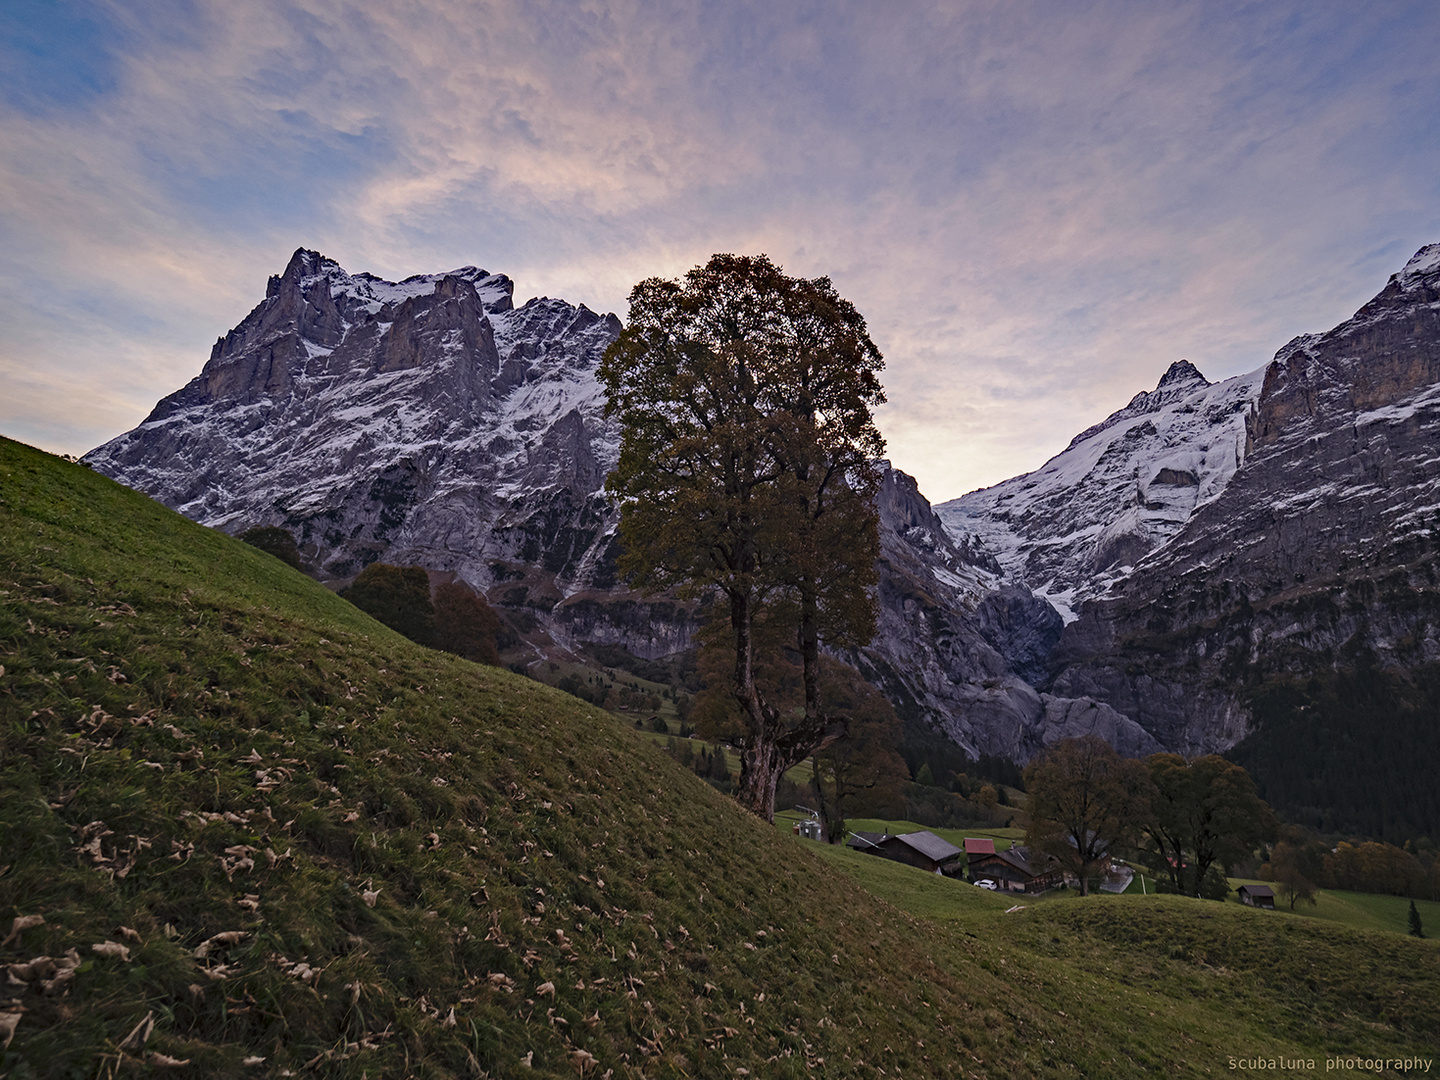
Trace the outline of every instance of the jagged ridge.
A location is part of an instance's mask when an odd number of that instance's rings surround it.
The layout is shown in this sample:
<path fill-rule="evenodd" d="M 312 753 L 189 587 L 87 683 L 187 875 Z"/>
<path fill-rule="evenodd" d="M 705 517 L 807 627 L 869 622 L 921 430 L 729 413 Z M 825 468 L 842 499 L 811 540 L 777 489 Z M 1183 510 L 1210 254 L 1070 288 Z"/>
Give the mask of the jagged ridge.
<path fill-rule="evenodd" d="M 265 300 L 216 345 L 200 376 L 161 403 L 142 425 L 86 456 L 95 468 L 205 523 L 234 533 L 261 524 L 290 528 L 322 577 L 345 579 L 374 559 L 417 564 L 462 578 L 539 626 L 530 638 L 541 654 L 575 649 L 585 642 L 618 644 L 648 659 L 686 648 L 696 627 L 693 607 L 631 595 L 615 578 L 614 510 L 603 497 L 603 479 L 619 450 L 593 369 L 621 324 L 558 300 L 537 299 L 515 309 L 511 279 L 473 267 L 394 282 L 347 271 L 316 252 L 301 249 L 269 284 Z M 1059 733 L 1099 730 L 1142 748 L 1147 737 L 1121 717 L 1044 698 L 1029 687 L 1060 631 L 1054 610 L 1018 585 L 987 602 L 1001 567 L 976 538 L 952 539 L 910 477 L 891 469 L 881 499 L 883 543 L 880 634 L 852 659 L 884 686 L 911 722 L 944 730 L 972 751 L 1027 757 Z"/>

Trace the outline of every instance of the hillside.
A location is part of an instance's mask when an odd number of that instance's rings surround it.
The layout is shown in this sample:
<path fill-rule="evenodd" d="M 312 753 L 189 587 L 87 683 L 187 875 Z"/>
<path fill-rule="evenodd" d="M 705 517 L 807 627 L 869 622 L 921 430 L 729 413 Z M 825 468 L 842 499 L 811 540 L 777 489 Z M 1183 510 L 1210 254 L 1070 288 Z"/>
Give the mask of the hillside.
<path fill-rule="evenodd" d="M 1149 907 L 1077 903 L 1006 915 L 1007 900 L 934 878 L 933 918 L 900 911 L 858 886 L 843 864 L 748 817 L 618 720 L 538 683 L 412 646 L 284 564 L 81 468 L 3 440 L 0 454 L 0 932 L 21 917 L 0 951 L 11 977 L 0 998 L 0 1076 L 107 1076 L 138 1060 L 177 1076 L 1049 1076 L 1204 1075 L 1228 1071 L 1227 1056 L 1419 1055 L 1440 1041 L 1440 975 L 1435 944 L 1172 899 Z"/>

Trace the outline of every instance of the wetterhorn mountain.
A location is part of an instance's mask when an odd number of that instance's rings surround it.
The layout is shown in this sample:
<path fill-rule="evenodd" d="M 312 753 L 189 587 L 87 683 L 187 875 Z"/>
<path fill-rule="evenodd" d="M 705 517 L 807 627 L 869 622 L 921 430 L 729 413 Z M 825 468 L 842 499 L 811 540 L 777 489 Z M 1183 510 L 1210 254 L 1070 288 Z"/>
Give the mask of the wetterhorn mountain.
<path fill-rule="evenodd" d="M 268 524 L 290 529 L 318 577 L 347 580 L 373 560 L 411 564 L 464 579 L 509 612 L 539 652 L 553 655 L 593 643 L 618 645 L 649 659 L 687 648 L 695 627 L 694 610 L 667 598 L 635 595 L 615 578 L 615 516 L 602 490 L 618 446 L 593 369 L 621 323 L 559 300 L 536 299 L 516 308 L 510 279 L 472 267 L 393 283 L 347 271 L 318 253 L 301 249 L 269 284 L 261 304 L 217 343 L 199 376 L 159 404 L 142 425 L 87 455 L 90 465 L 205 524 L 233 532 Z M 1032 686 L 1060 635 L 1061 618 L 1025 588 L 998 582 L 999 566 L 978 541 L 952 539 L 908 475 L 891 470 L 882 495 L 883 543 L 880 632 L 872 645 L 854 658 L 914 721 L 943 731 L 970 750 L 1026 758 L 1055 737 L 1097 731 L 1134 753 L 1155 748 L 1154 740 L 1110 707 L 1041 694 Z"/>

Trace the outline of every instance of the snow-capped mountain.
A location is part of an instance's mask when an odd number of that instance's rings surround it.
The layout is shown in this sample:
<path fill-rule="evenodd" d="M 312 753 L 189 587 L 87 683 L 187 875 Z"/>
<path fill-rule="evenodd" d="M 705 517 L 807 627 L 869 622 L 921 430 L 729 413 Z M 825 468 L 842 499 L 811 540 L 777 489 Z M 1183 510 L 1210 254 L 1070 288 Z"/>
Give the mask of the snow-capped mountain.
<path fill-rule="evenodd" d="M 305 557 L 324 576 L 348 578 L 378 556 L 452 572 L 483 588 L 512 573 L 505 564 L 545 562 L 559 581 L 571 579 L 606 547 L 598 492 L 616 443 L 592 369 L 620 327 L 618 318 L 543 297 L 515 309 L 510 279 L 472 267 L 391 283 L 367 274 L 352 275 L 316 252 L 301 249 L 269 284 L 265 299 L 234 329 L 218 341 L 199 376 L 160 403 L 142 425 L 86 455 L 90 465 L 208 525 L 234 532 L 257 525 L 279 525 L 294 531 Z"/>
<path fill-rule="evenodd" d="M 269 284 L 264 301 L 217 343 L 199 376 L 162 402 L 139 427 L 86 455 L 90 465 L 205 524 L 235 533 L 264 524 L 290 529 L 319 577 L 344 580 L 378 558 L 454 575 L 484 591 L 541 650 L 574 650 L 589 642 L 618 644 L 643 657 L 658 657 L 688 646 L 695 627 L 693 610 L 670 599 L 638 596 L 615 579 L 615 513 L 604 497 L 603 480 L 619 454 L 614 426 L 607 422 L 595 365 L 620 329 L 620 320 L 549 298 L 514 307 L 511 280 L 473 267 L 394 282 L 348 272 L 321 254 L 301 249 Z M 872 644 L 851 658 L 880 683 L 911 721 L 944 730 L 969 750 L 1027 758 L 1053 738 L 1097 731 L 1137 753 L 1157 746 L 1137 725 L 1105 706 L 1040 694 L 1032 687 L 1061 632 L 1055 611 L 1017 584 L 998 588 L 1001 567 L 973 539 L 951 537 L 908 475 L 889 469 L 880 498 L 882 535 L 880 631 Z"/>
<path fill-rule="evenodd" d="M 1171 364 L 1154 391 L 1142 392 L 1105 420 L 1075 436 L 1067 448 L 1037 470 L 935 507 L 953 535 L 973 537 L 995 555 L 1007 578 L 1045 596 L 1069 619 L 1082 601 L 1104 595 L 1111 585 L 1129 575 L 1143 558 L 1178 534 L 1197 509 L 1218 498 L 1244 461 L 1248 443 L 1246 421 L 1259 396 L 1264 368 L 1211 385 L 1186 359 Z"/>
<path fill-rule="evenodd" d="M 1269 687 L 1359 665 L 1406 674 L 1440 662 L 1440 244 L 1420 250 L 1356 315 L 1325 334 L 1304 335 L 1284 345 L 1265 369 L 1213 386 L 1174 366 L 1160 385 L 1076 440 L 1042 469 L 940 508 L 948 525 L 985 539 L 1012 578 L 1074 602 L 1079 618 L 1067 625 L 1042 685 L 1057 695 L 1095 698 L 1138 723 L 1162 744 L 1187 754 L 1225 749 L 1254 733 L 1254 696 Z"/>

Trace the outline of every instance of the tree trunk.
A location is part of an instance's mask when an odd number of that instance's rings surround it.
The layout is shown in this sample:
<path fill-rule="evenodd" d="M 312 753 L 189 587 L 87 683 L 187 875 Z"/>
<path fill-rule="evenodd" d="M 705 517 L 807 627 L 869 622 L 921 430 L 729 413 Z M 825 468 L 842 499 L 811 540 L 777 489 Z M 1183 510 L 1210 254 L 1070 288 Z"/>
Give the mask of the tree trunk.
<path fill-rule="evenodd" d="M 741 761 L 740 784 L 736 798 L 743 806 L 768 822 L 773 823 L 775 794 L 779 776 L 783 773 L 785 767 L 778 763 L 778 749 L 773 741 L 760 741 L 741 747 Z"/>
<path fill-rule="evenodd" d="M 831 813 L 825 793 L 823 778 L 820 765 L 818 752 L 811 757 L 812 769 L 812 782 L 816 795 L 818 811 L 825 842 L 832 844 L 836 842 Z"/>
<path fill-rule="evenodd" d="M 732 692 L 745 714 L 748 730 L 740 748 L 741 770 L 737 799 L 744 806 L 768 822 L 773 822 L 775 791 L 779 776 L 787 766 L 780 765 L 776 738 L 779 714 L 765 703 L 754 680 L 753 661 L 753 605 L 749 593 L 737 590 L 730 593 L 732 626 L 735 643 L 735 663 Z"/>

